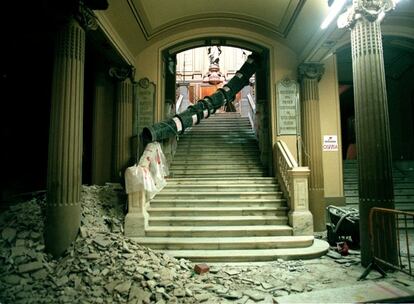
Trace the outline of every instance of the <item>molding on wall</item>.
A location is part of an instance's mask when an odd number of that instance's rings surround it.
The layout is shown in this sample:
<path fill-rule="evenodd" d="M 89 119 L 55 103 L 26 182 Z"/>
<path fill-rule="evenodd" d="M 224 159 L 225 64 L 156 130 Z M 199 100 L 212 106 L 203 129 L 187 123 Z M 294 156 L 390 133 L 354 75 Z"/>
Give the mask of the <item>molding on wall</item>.
<path fill-rule="evenodd" d="M 135 65 L 135 58 L 120 36 L 117 32 L 113 27 L 108 19 L 104 14 L 105 13 L 98 11 L 94 11 L 97 18 L 98 24 L 101 29 L 116 50 L 123 59 L 130 65 Z"/>

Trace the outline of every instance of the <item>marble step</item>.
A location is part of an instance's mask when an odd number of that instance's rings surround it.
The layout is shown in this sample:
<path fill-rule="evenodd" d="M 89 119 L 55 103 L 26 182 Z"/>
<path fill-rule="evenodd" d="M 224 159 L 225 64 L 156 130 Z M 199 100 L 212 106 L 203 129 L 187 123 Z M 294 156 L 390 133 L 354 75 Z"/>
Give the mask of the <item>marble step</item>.
<path fill-rule="evenodd" d="M 213 177 L 195 178 L 191 177 L 185 178 L 167 178 L 167 184 L 179 184 L 181 185 L 186 184 L 198 183 L 214 185 L 228 185 L 239 184 L 243 183 L 244 184 L 277 184 L 276 178 L 272 177 L 238 177 L 236 176 L 230 179 L 223 177 Z"/>
<path fill-rule="evenodd" d="M 173 160 L 172 165 L 174 164 L 174 161 L 181 161 L 190 159 L 205 160 L 210 160 L 219 162 L 222 159 L 234 159 L 234 158 L 238 159 L 241 164 L 245 161 L 254 161 L 259 159 L 260 152 L 230 152 L 232 153 L 222 151 L 210 152 L 200 152 L 182 151 L 176 153 Z"/>
<path fill-rule="evenodd" d="M 240 192 L 220 192 L 198 191 L 178 192 L 167 189 L 163 189 L 162 191 L 157 194 L 157 199 L 197 199 L 201 200 L 205 198 L 208 199 L 270 199 L 277 199 L 282 198 L 282 192 L 280 191 L 273 192 L 263 191 L 256 191 L 246 192 L 248 191 Z"/>
<path fill-rule="evenodd" d="M 179 149 L 203 149 L 207 148 L 222 149 L 222 148 L 229 149 L 236 149 L 243 148 L 243 150 L 248 149 L 257 149 L 257 142 L 228 142 L 230 141 L 223 142 L 225 141 L 221 142 L 207 140 L 199 141 L 195 140 L 189 141 L 184 141 L 184 140 L 179 142 Z"/>
<path fill-rule="evenodd" d="M 211 237 L 144 237 L 132 238 L 137 242 L 152 249 L 175 250 L 220 250 L 243 249 L 273 249 L 282 248 L 307 247 L 313 244 L 314 236 L 273 236 L 251 237 L 221 237 L 213 236 Z"/>
<path fill-rule="evenodd" d="M 256 225 L 252 226 L 193 226 L 195 227 L 187 226 L 161 226 L 155 227 L 151 226 L 146 228 L 146 236 L 153 237 L 207 237 L 211 236 L 230 237 L 255 236 L 290 236 L 294 233 L 292 227 L 285 225 Z"/>
<path fill-rule="evenodd" d="M 269 206 L 263 207 L 259 206 L 247 207 L 202 207 L 196 206 L 198 207 L 151 207 L 147 209 L 148 213 L 152 216 L 158 217 L 163 216 L 251 216 L 268 215 L 285 216 L 288 207 L 279 207 Z"/>
<path fill-rule="evenodd" d="M 227 158 L 218 160 L 216 159 L 199 159 L 196 157 L 193 158 L 188 159 L 190 158 L 174 159 L 173 165 L 213 165 L 211 164 L 217 165 L 215 164 L 224 165 L 239 165 L 241 161 L 237 158 Z M 260 161 L 257 159 L 248 159 L 243 162 L 243 164 L 250 165 L 258 165 L 258 166 L 262 165 Z"/>
<path fill-rule="evenodd" d="M 224 226 L 228 225 L 230 226 L 253 225 L 283 225 L 287 224 L 287 216 L 218 216 L 179 216 L 167 217 L 159 216 L 161 217 L 150 216 L 148 222 L 149 226 Z"/>
<path fill-rule="evenodd" d="M 319 257 L 325 254 L 329 248 L 329 244 L 323 240 L 314 239 L 312 246 L 292 248 L 268 249 L 255 249 L 239 250 L 241 249 L 231 250 L 172 250 L 162 251 L 176 258 L 183 258 L 188 259 L 194 262 L 241 262 L 264 261 L 273 261 L 280 258 L 285 260 L 306 259 L 311 259 Z"/>
<path fill-rule="evenodd" d="M 220 206 L 225 207 L 259 207 L 257 206 L 266 207 L 279 207 L 286 206 L 286 199 L 282 198 L 274 199 L 228 199 L 218 198 L 214 199 L 207 197 L 203 198 L 189 199 L 188 198 L 184 199 L 158 198 L 160 197 L 156 196 L 150 201 L 151 207 L 190 207 L 194 206 L 203 207 L 216 207 Z"/>
<path fill-rule="evenodd" d="M 220 173 L 216 173 L 216 176 L 231 178 L 235 176 L 246 177 L 259 177 L 268 176 L 268 174 L 263 172 L 264 173 L 256 173 L 248 172 L 242 173 L 226 172 L 222 172 Z M 175 177 L 185 177 L 190 176 L 195 177 L 199 177 L 201 178 L 207 175 L 207 176 L 211 176 L 211 173 L 206 174 L 202 173 L 184 172 L 180 173 L 176 174 L 172 173 L 171 175 Z"/>
<path fill-rule="evenodd" d="M 177 172 L 181 170 L 210 170 L 221 171 L 232 170 L 230 171 L 239 170 L 240 172 L 251 171 L 258 171 L 262 172 L 266 169 L 261 165 L 253 164 L 222 164 L 218 163 L 214 164 L 202 164 L 204 163 L 196 164 L 179 164 L 175 163 L 170 166 L 170 171 L 175 172 Z"/>
<path fill-rule="evenodd" d="M 225 134 L 220 133 L 214 134 L 200 134 L 189 132 L 179 137 L 179 141 L 183 140 L 211 140 L 221 142 L 225 142 L 233 140 L 236 141 L 241 140 L 254 141 L 258 142 L 253 132 L 249 135 Z"/>
<path fill-rule="evenodd" d="M 275 184 L 262 185 L 258 184 L 241 184 L 237 185 L 233 184 L 212 185 L 208 184 L 199 184 L 195 183 L 191 184 L 175 184 L 167 183 L 167 184 L 162 191 L 166 191 L 185 192 L 189 191 L 198 192 L 242 192 L 261 191 L 261 192 L 265 191 L 276 192 L 280 191 L 280 187 Z"/>

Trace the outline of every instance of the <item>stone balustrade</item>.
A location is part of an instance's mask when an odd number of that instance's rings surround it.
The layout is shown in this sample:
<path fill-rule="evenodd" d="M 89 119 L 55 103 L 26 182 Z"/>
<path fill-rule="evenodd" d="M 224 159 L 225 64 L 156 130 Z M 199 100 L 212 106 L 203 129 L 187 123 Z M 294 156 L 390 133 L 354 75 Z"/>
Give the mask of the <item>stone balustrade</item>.
<path fill-rule="evenodd" d="M 166 185 L 165 177 L 168 173 L 167 161 L 162 151 L 161 146 L 158 142 L 152 142 L 147 145 L 137 165 L 132 166 L 126 169 L 125 176 L 125 182 L 126 192 L 128 196 L 128 212 L 125 218 L 125 224 L 124 228 L 126 236 L 132 237 L 145 236 L 145 229 L 148 224 L 148 216 L 147 209 L 149 205 L 149 201 Z"/>
<path fill-rule="evenodd" d="M 288 212 L 289 223 L 293 228 L 293 235 L 313 235 L 313 218 L 311 212 L 309 211 L 308 180 L 310 172 L 309 167 L 299 167 L 295 159 L 292 155 L 284 141 L 278 140 L 275 146 L 275 156 L 277 168 L 277 177 L 282 191 L 288 202 L 289 214 Z"/>

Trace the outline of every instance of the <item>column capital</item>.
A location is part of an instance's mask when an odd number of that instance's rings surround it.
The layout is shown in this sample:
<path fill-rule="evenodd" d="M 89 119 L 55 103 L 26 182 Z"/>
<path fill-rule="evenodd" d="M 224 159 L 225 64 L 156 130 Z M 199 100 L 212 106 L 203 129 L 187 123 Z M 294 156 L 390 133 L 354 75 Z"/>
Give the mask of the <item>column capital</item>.
<path fill-rule="evenodd" d="M 109 70 L 109 75 L 119 81 L 124 81 L 128 78 L 132 81 L 130 82 L 134 82 L 135 76 L 135 72 L 136 70 L 134 66 L 130 65 L 126 67 L 111 67 Z"/>
<path fill-rule="evenodd" d="M 98 24 L 97 19 L 93 11 L 88 7 L 81 2 L 80 2 L 77 10 L 75 13 L 75 18 L 84 29 L 85 30 L 95 30 L 98 28 Z"/>
<path fill-rule="evenodd" d="M 321 78 L 324 72 L 324 66 L 323 64 L 315 63 L 304 63 L 299 65 L 298 70 L 298 75 L 300 80 L 305 79 L 303 78 L 312 79 L 317 79 L 318 82 Z"/>
<path fill-rule="evenodd" d="M 340 15 L 337 22 L 339 28 L 352 28 L 356 22 L 358 20 L 362 18 L 370 22 L 376 21 L 382 15 L 394 9 L 396 5 L 396 0 L 353 0 L 353 2 L 346 12 Z"/>

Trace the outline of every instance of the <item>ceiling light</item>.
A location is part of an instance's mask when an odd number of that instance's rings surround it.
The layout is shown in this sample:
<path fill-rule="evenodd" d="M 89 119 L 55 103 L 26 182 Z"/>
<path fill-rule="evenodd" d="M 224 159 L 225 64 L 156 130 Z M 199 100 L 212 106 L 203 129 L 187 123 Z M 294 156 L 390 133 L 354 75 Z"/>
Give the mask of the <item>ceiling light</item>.
<path fill-rule="evenodd" d="M 335 0 L 329 10 L 328 15 L 323 22 L 320 27 L 322 29 L 326 29 L 333 20 L 340 12 L 344 6 L 347 1 L 348 0 Z"/>
<path fill-rule="evenodd" d="M 385 13 L 386 12 L 382 11 L 378 14 L 378 16 L 377 20 L 380 22 L 384 19 L 385 15 Z"/>

